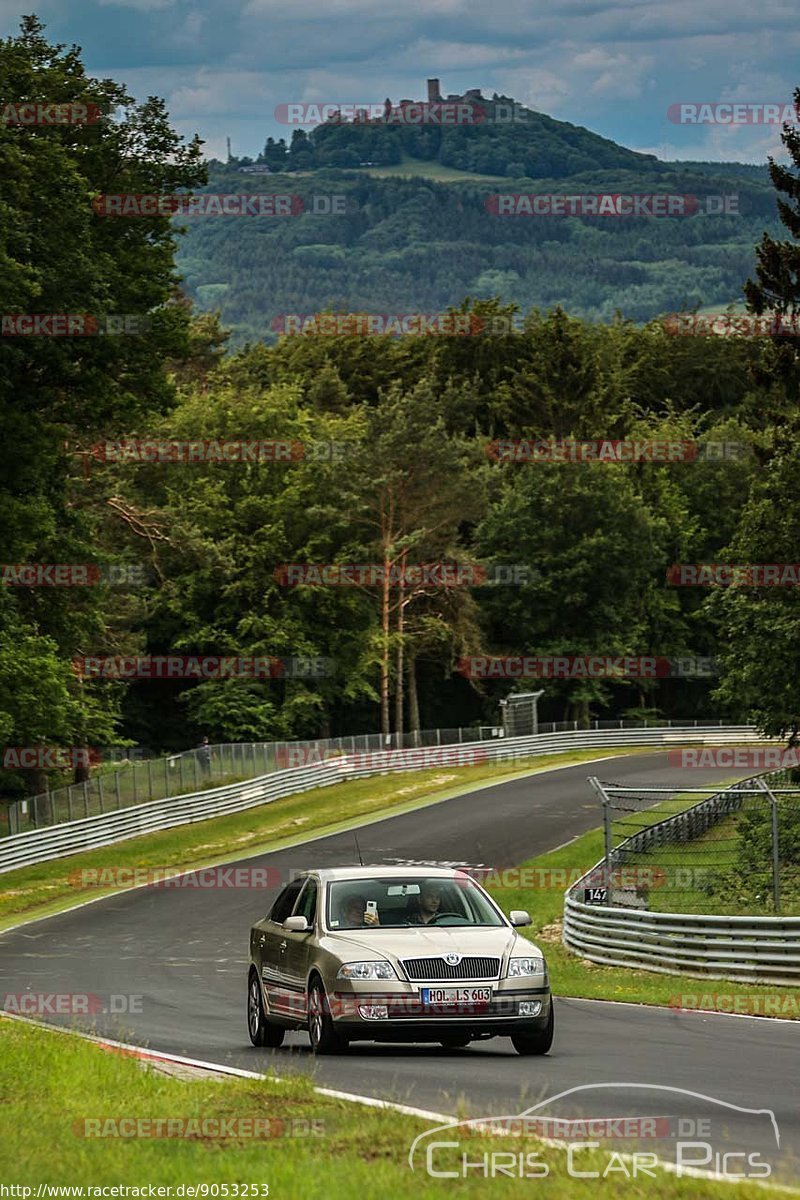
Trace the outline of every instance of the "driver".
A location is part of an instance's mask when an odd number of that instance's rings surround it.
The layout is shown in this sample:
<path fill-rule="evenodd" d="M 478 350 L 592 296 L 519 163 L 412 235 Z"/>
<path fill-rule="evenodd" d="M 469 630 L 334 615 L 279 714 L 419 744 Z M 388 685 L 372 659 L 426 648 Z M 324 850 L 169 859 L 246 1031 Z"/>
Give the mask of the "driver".
<path fill-rule="evenodd" d="M 421 886 L 417 912 L 411 916 L 411 922 L 415 924 L 427 924 L 434 920 L 441 910 L 442 894 L 441 884 L 436 880 L 425 880 Z"/>

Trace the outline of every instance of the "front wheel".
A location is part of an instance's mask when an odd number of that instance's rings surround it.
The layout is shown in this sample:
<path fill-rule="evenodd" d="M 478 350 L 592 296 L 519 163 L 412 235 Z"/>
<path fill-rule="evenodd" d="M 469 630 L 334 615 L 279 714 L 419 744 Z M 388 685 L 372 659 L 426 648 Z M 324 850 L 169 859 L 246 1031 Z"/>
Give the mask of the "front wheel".
<path fill-rule="evenodd" d="M 521 1055 L 544 1055 L 549 1051 L 552 1045 L 554 1033 L 554 1011 L 551 997 L 549 1015 L 547 1023 L 542 1029 L 530 1032 L 521 1032 L 512 1034 L 511 1039 L 515 1050 Z"/>
<path fill-rule="evenodd" d="M 282 1044 L 285 1036 L 285 1030 L 282 1026 L 269 1022 L 264 1014 L 259 982 L 257 975 L 253 970 L 250 976 L 248 988 L 248 1003 L 247 1007 L 248 1031 L 252 1044 L 259 1047 L 279 1048 Z"/>
<path fill-rule="evenodd" d="M 323 1055 L 340 1053 L 347 1048 L 347 1040 L 339 1035 L 334 1028 L 325 991 L 320 978 L 315 978 L 310 985 L 308 995 L 308 1029 L 312 1052 L 316 1055 Z"/>

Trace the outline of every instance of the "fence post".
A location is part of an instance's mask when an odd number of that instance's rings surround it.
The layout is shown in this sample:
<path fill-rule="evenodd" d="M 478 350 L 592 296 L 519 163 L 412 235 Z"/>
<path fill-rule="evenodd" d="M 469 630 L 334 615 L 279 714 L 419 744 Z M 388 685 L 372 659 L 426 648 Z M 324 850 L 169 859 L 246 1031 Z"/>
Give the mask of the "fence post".
<path fill-rule="evenodd" d="M 611 868 L 613 847 L 612 840 L 612 830 L 611 801 L 597 777 L 587 777 L 590 785 L 600 797 L 603 808 L 604 854 L 604 881 L 606 888 L 606 905 L 611 906 Z"/>
<path fill-rule="evenodd" d="M 89 804 L 88 785 L 88 781 L 84 781 L 83 784 L 84 808 L 84 814 L 87 818 L 89 815 Z"/>
<path fill-rule="evenodd" d="M 148 785 L 148 799 L 152 801 L 153 797 L 152 764 L 152 760 L 148 758 L 147 763 Z"/>
<path fill-rule="evenodd" d="M 179 758 L 179 767 L 180 789 L 181 793 L 185 793 L 184 772 L 184 756 L 182 753 Z"/>
<path fill-rule="evenodd" d="M 164 778 L 165 798 L 170 798 L 169 778 L 170 760 L 168 755 L 163 758 L 164 766 Z"/>
<path fill-rule="evenodd" d="M 116 806 L 118 810 L 121 808 L 120 776 L 120 771 L 118 768 L 115 774 L 115 785 L 117 805 Z"/>
<path fill-rule="evenodd" d="M 104 805 L 104 791 L 103 787 L 102 774 L 98 772 L 97 778 L 100 810 L 101 814 L 105 812 Z"/>
<path fill-rule="evenodd" d="M 770 803 L 771 811 L 771 841 L 774 909 L 776 914 L 781 914 L 780 868 L 779 839 L 777 799 L 772 791 L 763 778 L 759 776 L 757 782 L 768 798 Z"/>

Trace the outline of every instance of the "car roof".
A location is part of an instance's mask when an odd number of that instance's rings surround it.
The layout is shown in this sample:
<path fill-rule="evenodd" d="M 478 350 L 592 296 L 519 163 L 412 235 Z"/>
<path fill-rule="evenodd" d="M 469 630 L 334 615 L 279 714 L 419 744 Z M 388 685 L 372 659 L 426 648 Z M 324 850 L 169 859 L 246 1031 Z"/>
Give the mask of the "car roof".
<path fill-rule="evenodd" d="M 470 872 L 468 867 L 457 868 L 428 865 L 385 864 L 381 865 L 353 866 L 330 868 L 308 869 L 303 875 L 312 874 L 318 876 L 323 883 L 334 882 L 342 880 L 353 880 L 380 879 L 388 877 L 420 878 L 462 879 Z"/>

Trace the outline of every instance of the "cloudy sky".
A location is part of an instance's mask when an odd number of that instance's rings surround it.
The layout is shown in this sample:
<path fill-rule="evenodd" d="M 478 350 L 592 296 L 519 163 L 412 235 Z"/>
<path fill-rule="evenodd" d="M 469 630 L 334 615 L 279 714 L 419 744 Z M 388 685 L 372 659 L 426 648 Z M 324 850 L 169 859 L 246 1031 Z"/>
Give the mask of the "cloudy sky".
<path fill-rule="evenodd" d="M 556 118 L 585 126 L 624 145 L 662 157 L 760 162 L 770 153 L 781 154 L 780 125 L 680 125 L 667 119 L 668 106 L 679 102 L 730 101 L 789 103 L 800 80 L 800 11 L 796 0 L 624 0 L 612 4 L 583 0 L 400 0 L 101 0 L 41 0 L 35 10 L 53 41 L 81 44 L 89 73 L 120 79 L 137 99 L 153 93 L 165 97 L 175 126 L 186 135 L 199 131 L 209 156 L 223 157 L 228 134 L 235 154 L 256 155 L 267 137 L 292 133 L 274 120 L 277 105 L 299 101 L 361 103 L 424 97 L 426 77 L 440 76 L 443 92 L 460 93 L 470 87 L 505 94 Z M 17 32 L 20 0 L 0 0 L 0 27 L 4 36 Z"/>

